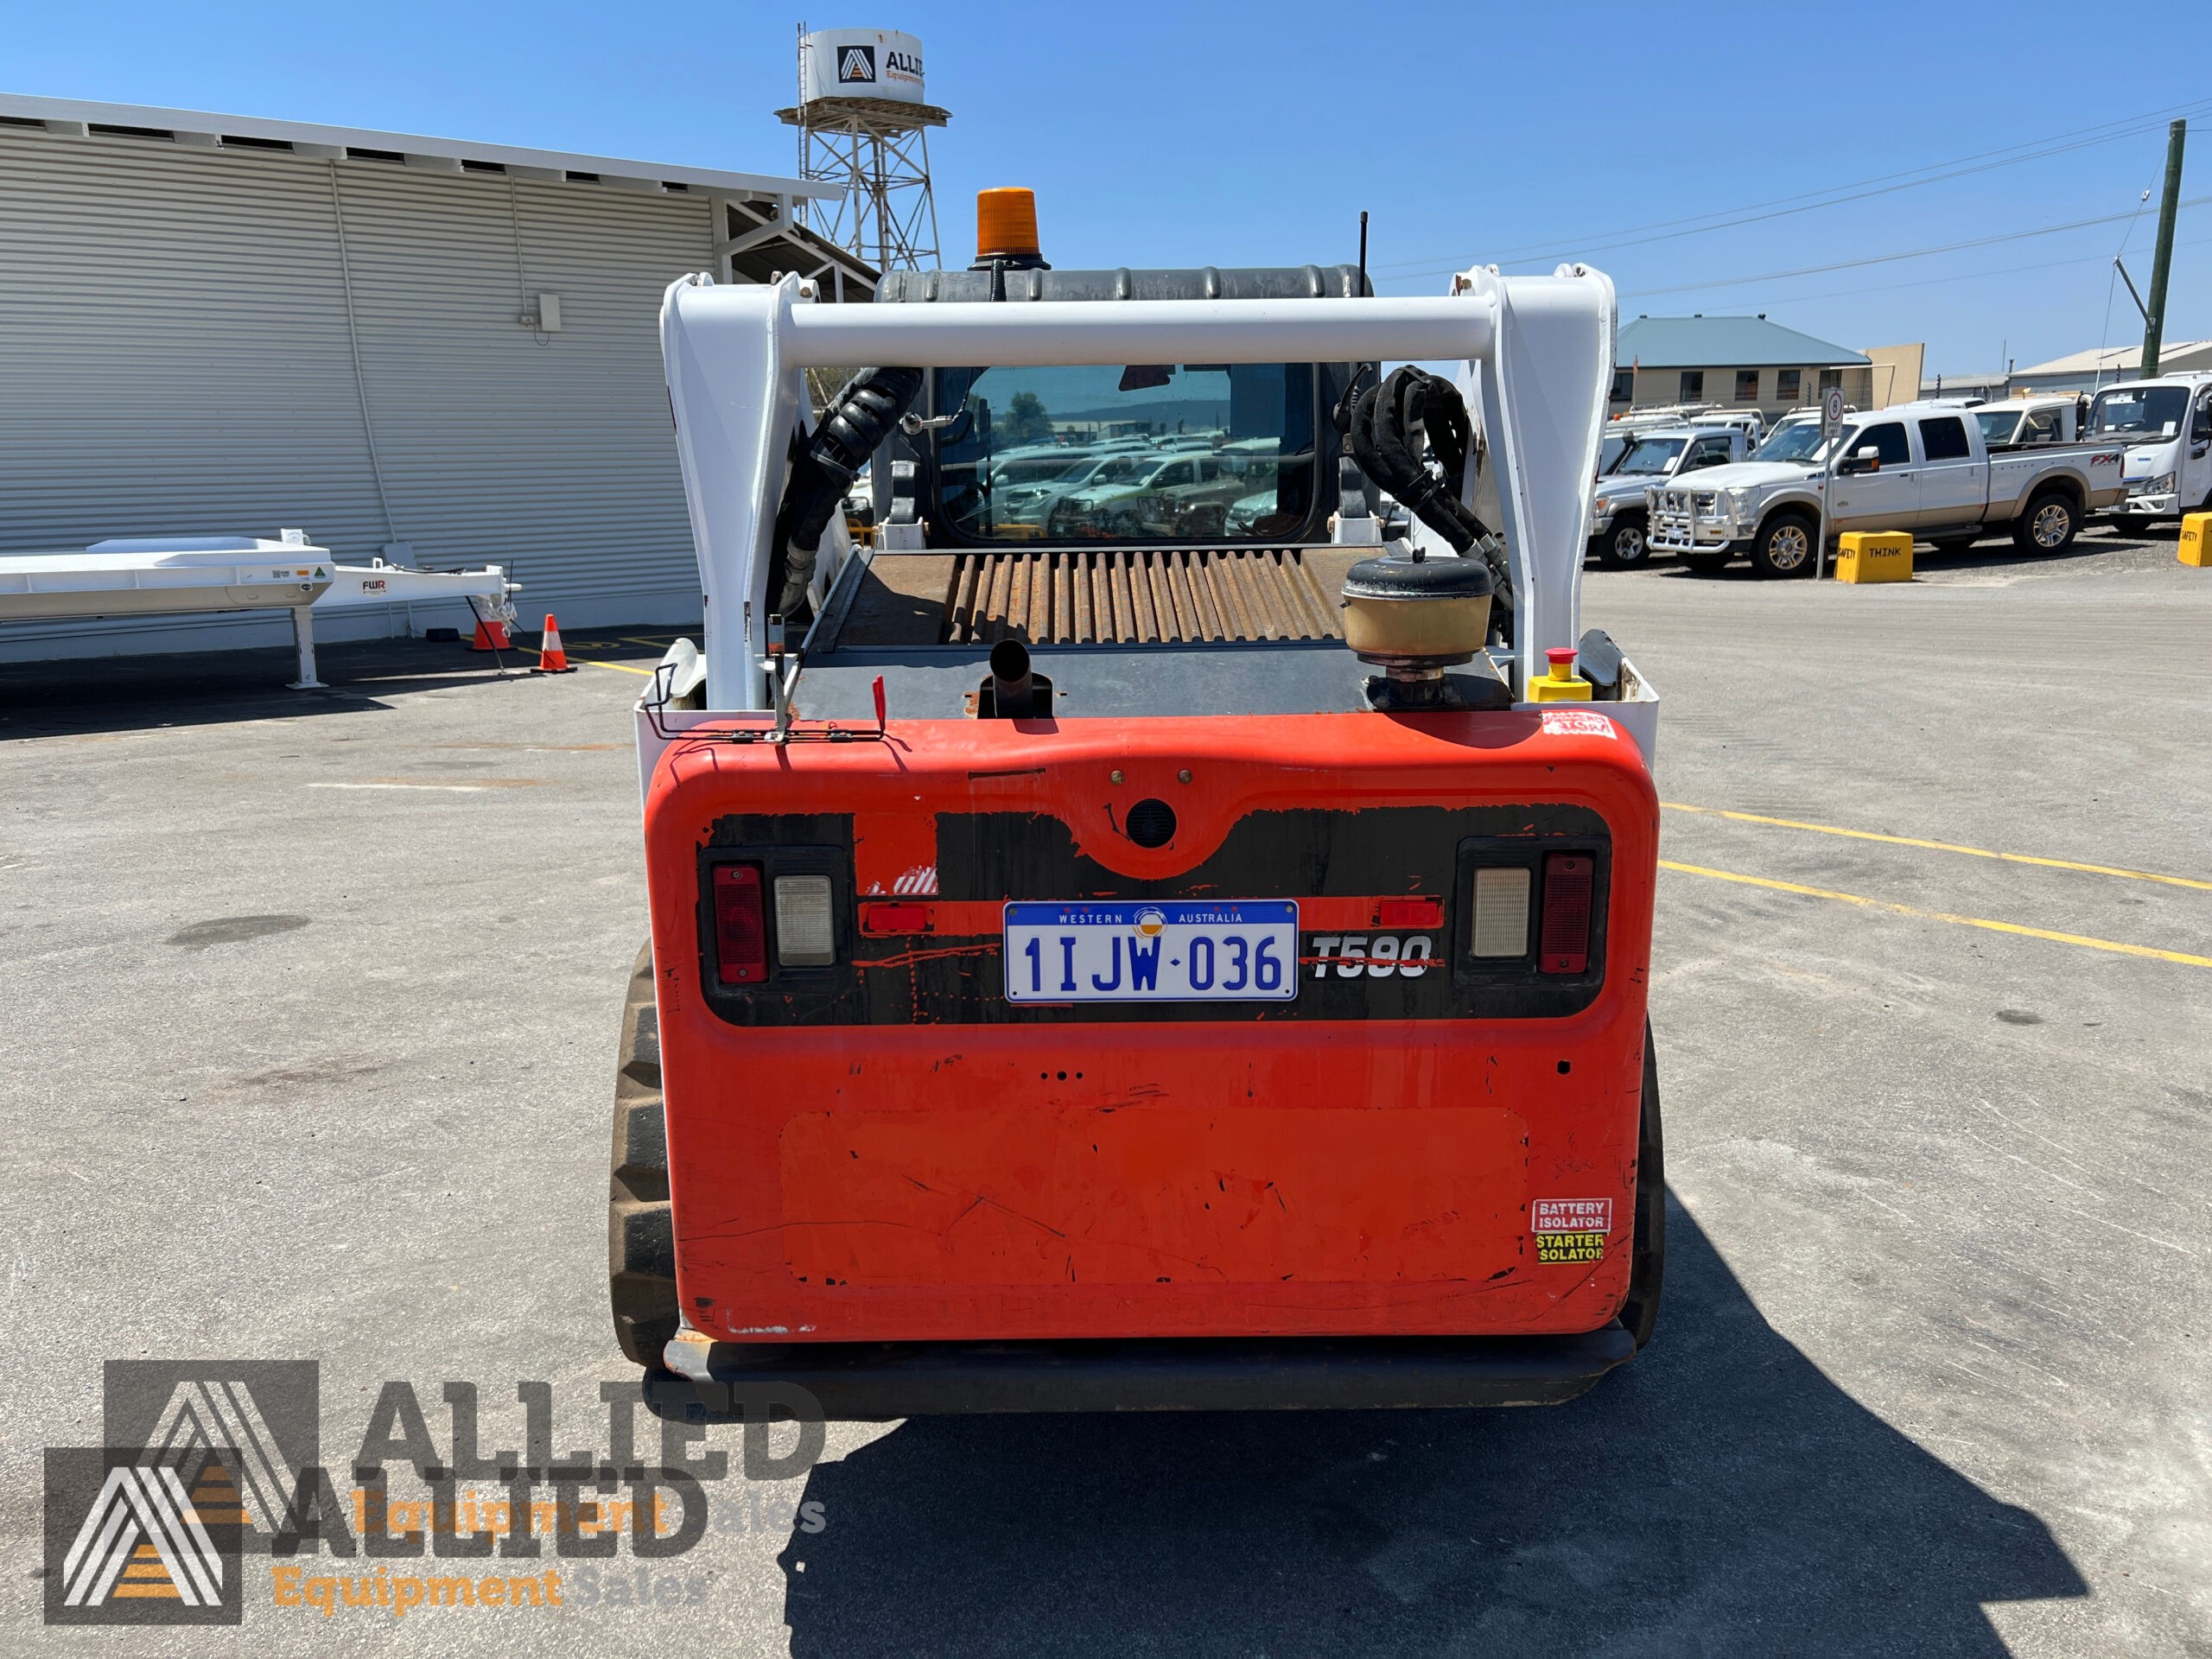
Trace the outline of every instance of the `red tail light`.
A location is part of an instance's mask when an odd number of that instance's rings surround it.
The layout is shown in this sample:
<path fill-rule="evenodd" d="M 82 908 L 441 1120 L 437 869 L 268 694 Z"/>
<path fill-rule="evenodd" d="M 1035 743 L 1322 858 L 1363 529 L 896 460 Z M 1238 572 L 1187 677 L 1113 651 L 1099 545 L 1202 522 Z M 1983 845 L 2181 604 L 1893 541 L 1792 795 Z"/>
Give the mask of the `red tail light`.
<path fill-rule="evenodd" d="M 722 984 L 748 984 L 764 982 L 767 976 L 767 956 L 761 868 L 754 863 L 718 864 L 713 872 L 713 893 L 718 977 Z"/>
<path fill-rule="evenodd" d="M 934 907 L 927 903 L 905 902 L 866 903 L 860 906 L 861 931 L 864 936 L 874 937 L 931 933 L 934 931 Z"/>
<path fill-rule="evenodd" d="M 1545 858 L 1539 968 L 1541 974 L 1584 974 L 1588 967 L 1594 860 L 1590 855 L 1551 854 Z"/>
<path fill-rule="evenodd" d="M 1386 898 L 1378 900 L 1374 925 L 1387 929 L 1434 930 L 1443 925 L 1443 906 L 1441 899 L 1433 897 Z"/>

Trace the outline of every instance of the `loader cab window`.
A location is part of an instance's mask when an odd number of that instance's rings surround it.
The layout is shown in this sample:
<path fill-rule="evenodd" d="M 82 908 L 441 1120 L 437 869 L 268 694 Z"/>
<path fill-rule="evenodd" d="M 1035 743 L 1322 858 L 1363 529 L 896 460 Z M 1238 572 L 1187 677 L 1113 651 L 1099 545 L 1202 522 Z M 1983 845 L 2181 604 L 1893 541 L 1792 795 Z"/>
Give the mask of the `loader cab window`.
<path fill-rule="evenodd" d="M 955 417 L 936 435 L 936 520 L 959 540 L 980 543 L 1190 544 L 1275 542 L 1310 537 L 1317 499 L 1315 380 L 1311 365 L 1181 364 L 938 370 L 935 377 L 933 413 Z"/>

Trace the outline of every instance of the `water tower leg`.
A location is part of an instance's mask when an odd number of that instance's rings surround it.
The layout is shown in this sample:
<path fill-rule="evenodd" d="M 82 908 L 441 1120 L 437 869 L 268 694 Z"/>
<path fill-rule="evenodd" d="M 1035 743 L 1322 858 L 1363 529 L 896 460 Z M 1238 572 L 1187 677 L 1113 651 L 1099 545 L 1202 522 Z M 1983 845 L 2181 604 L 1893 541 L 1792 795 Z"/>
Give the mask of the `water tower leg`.
<path fill-rule="evenodd" d="M 299 690 L 324 689 L 325 683 L 317 677 L 311 611 L 311 605 L 299 605 L 290 607 L 298 658 L 298 679 L 289 683 L 288 689 Z"/>

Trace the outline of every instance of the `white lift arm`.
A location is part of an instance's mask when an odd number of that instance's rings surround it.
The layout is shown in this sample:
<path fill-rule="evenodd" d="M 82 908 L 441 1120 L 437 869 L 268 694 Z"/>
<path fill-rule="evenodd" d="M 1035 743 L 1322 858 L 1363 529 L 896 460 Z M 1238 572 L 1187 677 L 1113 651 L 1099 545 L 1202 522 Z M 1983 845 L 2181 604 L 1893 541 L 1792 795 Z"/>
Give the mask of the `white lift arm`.
<path fill-rule="evenodd" d="M 1504 277 L 1482 268 L 1461 275 L 1447 297 L 1083 302 L 837 304 L 804 300 L 796 276 L 772 286 L 715 287 L 707 276 L 686 277 L 667 289 L 661 315 L 664 356 L 705 604 L 707 678 L 710 704 L 725 711 L 766 707 L 766 586 L 771 537 L 788 469 L 789 445 L 804 410 L 801 371 L 808 367 L 1062 365 L 1170 362 L 1457 361 L 1461 391 L 1486 435 L 1519 595 L 1516 646 L 1523 684 L 1541 671 L 1547 646 L 1574 645 L 1590 499 L 1613 365 L 1615 295 L 1610 278 L 1581 266 L 1562 266 L 1553 277 Z"/>

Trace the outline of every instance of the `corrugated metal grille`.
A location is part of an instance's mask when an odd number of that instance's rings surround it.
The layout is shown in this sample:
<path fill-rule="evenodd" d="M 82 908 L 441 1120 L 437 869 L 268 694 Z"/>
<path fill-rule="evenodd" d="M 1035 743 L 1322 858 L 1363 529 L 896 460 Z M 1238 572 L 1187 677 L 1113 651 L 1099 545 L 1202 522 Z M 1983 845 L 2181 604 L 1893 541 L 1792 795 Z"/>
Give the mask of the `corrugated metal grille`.
<path fill-rule="evenodd" d="M 1230 640 L 1334 639 L 1343 637 L 1335 607 L 1298 550 L 1129 550 L 962 552 L 955 560 L 941 639 L 947 643 L 992 642 L 1009 636 L 1033 643 L 1194 643 Z"/>
<path fill-rule="evenodd" d="M 634 594 L 697 595 L 697 579 L 660 365 L 656 317 L 665 283 L 712 262 L 709 200 L 364 163 L 338 164 L 362 367 L 390 518 L 372 472 L 348 333 L 328 163 L 285 156 L 198 150 L 152 141 L 0 130 L 0 551 L 66 548 L 113 536 L 304 529 L 351 562 L 404 539 L 424 565 L 506 563 L 529 587 L 526 604 L 617 611 Z M 562 296 L 562 332 L 543 336 L 518 323 L 526 292 Z M 39 625 L 74 633 L 119 624 Z M 520 211 L 521 270 L 510 189 Z"/>

